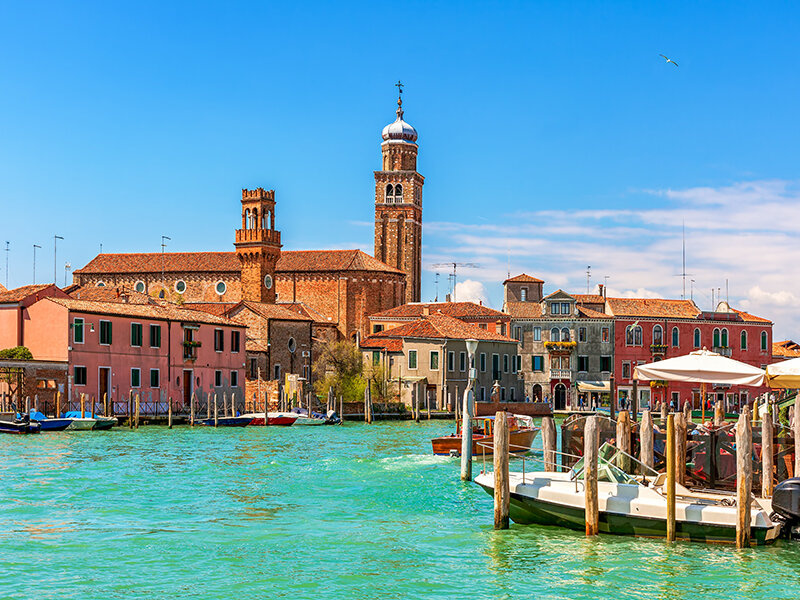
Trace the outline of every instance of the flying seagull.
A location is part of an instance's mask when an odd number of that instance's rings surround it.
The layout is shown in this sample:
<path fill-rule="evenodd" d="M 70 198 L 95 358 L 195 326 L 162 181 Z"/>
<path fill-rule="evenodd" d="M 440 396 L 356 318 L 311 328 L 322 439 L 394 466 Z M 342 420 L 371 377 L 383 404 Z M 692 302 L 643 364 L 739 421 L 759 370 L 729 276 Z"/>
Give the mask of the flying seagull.
<path fill-rule="evenodd" d="M 678 67 L 678 63 L 677 63 L 671 59 L 662 54 L 659 55 L 664 58 L 667 63 L 671 63 L 677 67 Z"/>

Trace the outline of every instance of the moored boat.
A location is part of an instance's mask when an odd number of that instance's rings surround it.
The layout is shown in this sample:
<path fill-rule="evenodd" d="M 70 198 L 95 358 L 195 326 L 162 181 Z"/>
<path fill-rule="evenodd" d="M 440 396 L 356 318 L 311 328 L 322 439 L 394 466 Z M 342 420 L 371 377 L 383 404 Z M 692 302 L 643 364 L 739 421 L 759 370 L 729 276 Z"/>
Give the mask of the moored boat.
<path fill-rule="evenodd" d="M 244 427 L 250 424 L 253 417 L 246 415 L 230 417 L 218 417 L 216 425 L 218 427 Z M 201 420 L 199 423 L 206 426 L 214 427 L 215 425 L 214 418 Z"/>
<path fill-rule="evenodd" d="M 15 413 L 3 413 L 0 417 L 0 433 L 15 434 L 25 434 L 38 433 L 42 430 L 38 422 L 30 420 L 29 415 L 24 415 L 20 418 Z"/>
<path fill-rule="evenodd" d="M 667 512 L 666 474 L 655 472 L 607 443 L 600 448 L 598 460 L 598 483 L 599 529 L 601 533 L 650 537 L 665 537 Z M 555 525 L 577 530 L 585 530 L 585 496 L 582 458 L 567 472 L 540 471 L 510 472 L 510 518 L 517 523 Z M 735 543 L 737 516 L 736 495 L 692 490 L 676 483 L 676 538 L 680 540 Z M 768 500 L 754 499 L 751 505 L 751 539 L 753 544 L 761 545 L 773 542 L 780 535 L 782 523 L 771 518 Z M 489 493 L 493 494 L 494 472 L 482 472 L 474 481 Z M 632 475 L 617 466 L 624 463 L 627 471 L 646 474 Z"/>
<path fill-rule="evenodd" d="M 83 430 L 87 429 L 98 430 L 107 430 L 118 424 L 118 421 L 116 417 L 109 417 L 93 414 L 90 412 L 84 412 L 84 417 L 81 417 L 81 411 L 70 411 L 65 413 L 65 417 L 75 420 L 87 419 L 95 421 L 90 429 L 87 424 L 79 423 L 79 427 L 73 428 Z"/>
<path fill-rule="evenodd" d="M 291 413 L 269 412 L 267 414 L 267 426 L 291 426 L 297 419 L 297 415 L 292 415 Z M 242 416 L 252 418 L 250 425 L 257 426 L 264 426 L 264 413 L 248 413 Z"/>
<path fill-rule="evenodd" d="M 73 419 L 67 418 L 48 418 L 42 413 L 37 411 L 31 410 L 30 417 L 31 422 L 37 422 L 40 426 L 40 431 L 45 432 L 64 431 L 70 424 Z"/>
<path fill-rule="evenodd" d="M 530 449 L 538 429 L 534 427 L 532 418 L 528 416 L 509 414 L 508 418 L 509 426 L 509 447 L 511 452 L 526 452 Z M 474 457 L 482 454 L 491 455 L 493 451 L 492 444 L 492 433 L 494 425 L 494 416 L 486 416 L 472 419 L 472 452 Z M 460 455 L 462 446 L 461 423 L 457 424 L 457 433 L 432 439 L 433 455 Z"/>

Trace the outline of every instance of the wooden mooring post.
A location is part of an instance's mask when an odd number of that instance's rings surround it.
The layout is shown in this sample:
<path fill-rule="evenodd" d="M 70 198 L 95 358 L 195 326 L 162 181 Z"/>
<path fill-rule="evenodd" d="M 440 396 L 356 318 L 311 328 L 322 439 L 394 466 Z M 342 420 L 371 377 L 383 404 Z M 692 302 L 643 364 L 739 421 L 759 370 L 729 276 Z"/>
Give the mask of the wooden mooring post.
<path fill-rule="evenodd" d="M 414 406 L 415 422 L 420 423 L 420 408 L 421 410 L 419 398 L 418 384 L 414 383 L 412 386 L 412 395 Z"/>
<path fill-rule="evenodd" d="M 135 402 L 135 428 L 137 429 L 139 428 L 140 416 L 140 395 L 136 393 Z"/>
<path fill-rule="evenodd" d="M 634 378 L 632 381 L 632 389 L 631 408 L 630 417 L 631 421 L 635 423 L 638 417 L 639 401 L 638 380 Z"/>
<path fill-rule="evenodd" d="M 685 416 L 682 412 L 675 415 L 675 440 L 676 480 L 680 485 L 685 485 L 686 481 L 686 461 L 687 439 L 687 425 Z"/>
<path fill-rule="evenodd" d="M 223 417 L 227 417 L 228 415 L 227 392 L 223 392 Z"/>
<path fill-rule="evenodd" d="M 675 429 L 675 415 L 671 413 L 667 416 L 666 437 L 666 485 L 667 507 L 666 534 L 666 541 L 669 542 L 675 541 L 676 537 L 676 472 Z"/>
<path fill-rule="evenodd" d="M 217 395 L 218 394 L 214 393 L 213 400 L 213 411 L 214 427 L 216 428 L 218 425 L 218 412 Z"/>
<path fill-rule="evenodd" d="M 598 417 L 593 415 L 586 418 L 584 430 L 584 476 L 585 498 L 585 532 L 587 536 L 593 536 L 599 534 L 599 514 L 598 491 L 598 446 L 599 440 Z"/>
<path fill-rule="evenodd" d="M 687 428 L 691 422 L 692 424 L 692 409 L 690 401 L 686 401 L 683 406 L 683 411 L 684 423 Z"/>
<path fill-rule="evenodd" d="M 81 419 L 85 418 L 85 393 L 81 393 L 80 398 L 80 405 Z M 26 397 L 26 401 L 27 403 L 27 399 Z"/>
<path fill-rule="evenodd" d="M 108 395 L 109 394 L 105 393 L 103 395 L 103 412 L 104 416 L 109 416 Z"/>
<path fill-rule="evenodd" d="M 798 393 L 795 398 L 794 405 L 794 420 L 793 424 L 794 440 L 795 453 L 794 474 L 795 477 L 800 476 L 800 393 Z"/>
<path fill-rule="evenodd" d="M 736 544 L 737 548 L 749 547 L 750 543 L 752 493 L 752 425 L 750 421 L 749 408 L 745 407 L 738 420 L 736 428 L 736 455 L 737 477 L 736 483 L 737 493 L 737 507 Z"/>
<path fill-rule="evenodd" d="M 610 392 L 609 399 L 609 413 L 612 420 L 616 419 L 616 399 L 615 376 L 612 371 L 609 378 L 609 388 Z"/>
<path fill-rule="evenodd" d="M 542 418 L 541 429 L 543 446 L 544 470 L 550 472 L 557 471 L 556 464 L 556 435 L 555 422 L 553 416 L 547 416 Z"/>
<path fill-rule="evenodd" d="M 494 486 L 494 529 L 509 529 L 510 490 L 509 475 L 509 432 L 507 415 L 504 411 L 500 411 L 495 414 L 493 438 Z"/>
<path fill-rule="evenodd" d="M 35 412 L 39 412 L 38 394 L 35 394 L 34 397 L 34 401 L 33 408 Z M 28 415 L 30 412 L 31 411 L 28 411 Z"/>
<path fill-rule="evenodd" d="M 668 409 L 667 403 L 664 398 L 660 403 L 660 415 L 661 425 L 664 426 L 666 425 Z"/>
<path fill-rule="evenodd" d="M 650 410 L 644 410 L 640 430 L 640 461 L 646 466 L 652 469 L 654 465 L 653 442 L 653 424 Z"/>
<path fill-rule="evenodd" d="M 61 413 L 60 406 L 61 397 L 61 393 L 59 390 L 56 394 L 56 405 L 55 410 L 56 410 L 55 414 L 55 418 L 59 418 Z"/>
<path fill-rule="evenodd" d="M 627 454 L 631 454 L 631 421 L 627 410 L 623 410 L 619 412 L 616 425 L 616 438 L 617 448 Z M 630 461 L 628 457 L 622 456 L 620 462 L 619 466 L 626 474 L 630 469 Z"/>
<path fill-rule="evenodd" d="M 716 427 L 722 426 L 724 422 L 724 410 L 723 401 L 717 400 L 714 407 L 714 420 L 713 422 Z"/>
<path fill-rule="evenodd" d="M 195 403 L 196 399 L 196 394 L 197 393 L 193 392 L 190 396 L 190 426 L 193 427 L 194 425 Z"/>
<path fill-rule="evenodd" d="M 472 481 L 472 424 L 471 420 L 472 402 L 472 391 L 469 387 L 464 391 L 463 401 L 462 420 L 461 433 L 462 437 L 461 454 L 461 479 L 464 481 Z"/>
<path fill-rule="evenodd" d="M 131 389 L 129 392 L 127 407 L 127 414 L 129 429 L 133 429 L 133 392 Z"/>
<path fill-rule="evenodd" d="M 773 435 L 773 426 L 772 419 L 768 417 L 762 420 L 761 428 L 762 442 L 762 498 L 771 498 L 773 493 L 774 442 Z"/>
<path fill-rule="evenodd" d="M 173 397 L 169 396 L 168 401 L 168 429 L 172 429 L 173 427 L 173 403 L 172 398 Z"/>
<path fill-rule="evenodd" d="M 340 417 L 344 422 L 344 409 L 343 396 L 340 395 L 339 398 Z"/>

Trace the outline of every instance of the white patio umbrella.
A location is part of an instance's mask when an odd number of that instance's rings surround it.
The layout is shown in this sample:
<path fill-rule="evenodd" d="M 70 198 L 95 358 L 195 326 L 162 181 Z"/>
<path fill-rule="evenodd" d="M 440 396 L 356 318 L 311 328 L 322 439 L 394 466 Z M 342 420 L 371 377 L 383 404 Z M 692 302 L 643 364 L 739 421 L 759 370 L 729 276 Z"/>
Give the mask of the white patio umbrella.
<path fill-rule="evenodd" d="M 756 386 L 765 385 L 765 371 L 761 369 L 704 349 L 686 355 L 637 366 L 634 372 L 634 378 L 642 380 L 660 380 Z"/>
<path fill-rule="evenodd" d="M 793 389 L 800 388 L 800 357 L 775 363 L 767 366 L 766 371 L 766 383 L 772 388 L 786 388 Z"/>

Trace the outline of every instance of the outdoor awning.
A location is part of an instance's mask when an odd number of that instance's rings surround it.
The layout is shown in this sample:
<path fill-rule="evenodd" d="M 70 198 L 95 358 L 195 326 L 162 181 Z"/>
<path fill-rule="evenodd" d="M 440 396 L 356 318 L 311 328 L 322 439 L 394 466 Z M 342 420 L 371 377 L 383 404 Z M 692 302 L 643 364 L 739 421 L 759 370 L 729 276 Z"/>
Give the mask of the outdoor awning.
<path fill-rule="evenodd" d="M 772 388 L 787 388 L 789 389 L 800 388 L 800 358 L 793 359 L 768 365 L 766 369 L 768 385 Z"/>
<path fill-rule="evenodd" d="M 610 392 L 610 381 L 577 381 L 576 383 L 578 392 Z"/>
<path fill-rule="evenodd" d="M 661 380 L 735 385 L 764 386 L 765 372 L 759 368 L 720 355 L 704 349 L 685 355 L 637 366 L 634 372 L 634 378 L 646 381 Z"/>

